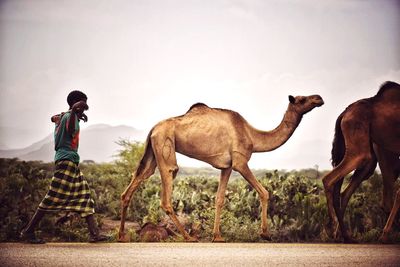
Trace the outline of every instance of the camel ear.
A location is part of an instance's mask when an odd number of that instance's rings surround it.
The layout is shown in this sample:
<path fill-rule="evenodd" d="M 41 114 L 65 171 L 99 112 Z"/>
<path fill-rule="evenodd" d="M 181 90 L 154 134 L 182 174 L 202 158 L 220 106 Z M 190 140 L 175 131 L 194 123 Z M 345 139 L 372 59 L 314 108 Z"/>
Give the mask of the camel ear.
<path fill-rule="evenodd" d="M 291 95 L 289 95 L 289 99 L 290 103 L 294 104 L 295 102 L 295 98 Z"/>

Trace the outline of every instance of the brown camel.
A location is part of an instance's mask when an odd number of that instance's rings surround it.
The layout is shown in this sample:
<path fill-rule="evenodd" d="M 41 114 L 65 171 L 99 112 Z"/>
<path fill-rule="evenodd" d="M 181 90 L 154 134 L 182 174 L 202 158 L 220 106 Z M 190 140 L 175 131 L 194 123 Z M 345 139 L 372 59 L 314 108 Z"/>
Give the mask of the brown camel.
<path fill-rule="evenodd" d="M 397 193 L 394 207 L 393 204 L 393 196 L 395 181 L 399 176 L 400 170 L 400 85 L 393 82 L 385 82 L 375 96 L 357 101 L 346 108 L 336 121 L 335 134 L 332 151 L 332 164 L 335 168 L 323 177 L 323 182 L 327 199 L 329 218 L 328 226 L 333 234 L 336 216 L 343 239 L 347 243 L 356 242 L 350 236 L 344 222 L 344 213 L 351 196 L 361 183 L 372 175 L 378 161 L 383 177 L 383 199 L 382 203 L 384 210 L 391 213 L 383 234 L 380 240 L 387 241 L 387 237 L 400 204 L 400 189 Z M 349 184 L 341 194 L 341 188 L 344 177 L 354 170 Z"/>
<path fill-rule="evenodd" d="M 148 135 L 143 156 L 136 170 L 133 174 L 131 182 L 121 196 L 121 223 L 119 231 L 119 241 L 127 241 L 124 231 L 124 224 L 128 206 L 133 194 L 141 183 L 154 173 L 156 167 L 158 166 L 162 182 L 161 206 L 174 223 L 179 231 L 187 241 L 198 241 L 187 233 L 175 214 L 171 204 L 171 199 L 173 180 L 177 173 L 178 169 L 175 152 L 209 163 L 214 167 L 221 170 L 220 183 L 217 191 L 215 221 L 213 233 L 213 241 L 218 242 L 224 241 L 220 231 L 220 214 L 228 181 L 232 170 L 238 171 L 259 194 L 262 209 L 261 224 L 261 236 L 266 239 L 270 238 L 267 227 L 267 206 L 269 195 L 267 191 L 256 179 L 248 167 L 248 162 L 253 152 L 271 151 L 283 145 L 291 136 L 299 124 L 304 114 L 323 104 L 322 98 L 316 94 L 311 96 L 289 96 L 290 103 L 282 121 L 278 127 L 271 131 L 261 131 L 254 128 L 238 113 L 230 110 L 211 108 L 204 104 L 199 103 L 192 105 L 185 115 L 167 119 L 154 126 Z"/>

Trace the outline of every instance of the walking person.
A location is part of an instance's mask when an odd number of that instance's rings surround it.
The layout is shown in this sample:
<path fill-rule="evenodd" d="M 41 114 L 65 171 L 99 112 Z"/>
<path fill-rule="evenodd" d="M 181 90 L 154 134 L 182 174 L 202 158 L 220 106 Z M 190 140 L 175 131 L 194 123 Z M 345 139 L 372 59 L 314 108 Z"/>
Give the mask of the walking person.
<path fill-rule="evenodd" d="M 94 202 L 91 196 L 89 186 L 79 168 L 79 162 L 80 158 L 78 153 L 79 135 L 79 120 L 87 121 L 87 117 L 84 111 L 88 110 L 87 97 L 82 91 L 73 91 L 68 94 L 67 101 L 70 109 L 66 112 L 51 117 L 51 121 L 55 123 L 54 137 L 55 143 L 55 171 L 51 181 L 50 187 L 47 193 L 39 205 L 35 213 L 26 227 L 22 230 L 20 235 L 22 240 L 30 243 L 41 244 L 46 243 L 41 239 L 35 236 L 35 229 L 41 220 L 46 213 L 60 210 L 79 213 L 81 217 L 85 219 L 87 223 L 90 237 L 88 242 L 95 242 L 106 241 L 108 237 L 100 234 L 95 218 Z"/>

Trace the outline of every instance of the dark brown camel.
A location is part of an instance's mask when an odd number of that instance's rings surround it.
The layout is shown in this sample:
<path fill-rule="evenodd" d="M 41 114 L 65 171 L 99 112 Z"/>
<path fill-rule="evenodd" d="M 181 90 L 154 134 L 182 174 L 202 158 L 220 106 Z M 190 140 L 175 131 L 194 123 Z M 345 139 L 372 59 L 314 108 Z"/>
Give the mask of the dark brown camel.
<path fill-rule="evenodd" d="M 372 175 L 378 161 L 382 172 L 383 180 L 383 207 L 386 212 L 391 211 L 388 222 L 381 238 L 383 242 L 387 241 L 387 235 L 391 228 L 395 216 L 400 205 L 400 189 L 397 194 L 394 206 L 393 204 L 394 186 L 400 172 L 400 85 L 393 82 L 385 82 L 375 96 L 357 101 L 346 108 L 336 121 L 335 134 L 332 151 L 332 164 L 335 168 L 323 177 L 323 181 L 328 205 L 329 219 L 328 227 L 334 232 L 335 216 L 338 222 L 344 242 L 356 242 L 349 235 L 343 218 L 348 203 L 351 196 L 361 183 Z M 354 172 L 348 185 L 342 193 L 341 188 L 344 177 L 354 170 Z"/>
<path fill-rule="evenodd" d="M 144 154 L 137 169 L 133 174 L 131 182 L 121 196 L 122 209 L 119 236 L 119 241 L 128 241 L 124 231 L 124 226 L 127 209 L 133 194 L 141 183 L 153 174 L 157 166 L 159 170 L 162 182 L 162 189 L 161 206 L 174 223 L 179 231 L 187 241 L 196 241 L 196 239 L 190 236 L 179 221 L 171 205 L 172 183 L 178 171 L 178 167 L 176 159 L 176 152 L 208 163 L 221 171 L 220 181 L 217 193 L 213 241 L 220 242 L 224 241 L 220 231 L 220 215 L 223 204 L 227 184 L 232 170 L 238 171 L 259 194 L 262 211 L 261 218 L 261 237 L 270 239 L 267 226 L 267 206 L 269 195 L 266 189 L 259 183 L 250 170 L 248 163 L 252 153 L 271 151 L 283 145 L 291 136 L 299 124 L 304 114 L 323 104 L 322 98 L 316 94 L 312 96 L 289 96 L 290 103 L 282 121 L 278 127 L 271 131 L 261 131 L 254 128 L 239 113 L 229 110 L 210 108 L 203 104 L 194 104 L 186 114 L 162 121 L 153 127 L 147 138 Z"/>

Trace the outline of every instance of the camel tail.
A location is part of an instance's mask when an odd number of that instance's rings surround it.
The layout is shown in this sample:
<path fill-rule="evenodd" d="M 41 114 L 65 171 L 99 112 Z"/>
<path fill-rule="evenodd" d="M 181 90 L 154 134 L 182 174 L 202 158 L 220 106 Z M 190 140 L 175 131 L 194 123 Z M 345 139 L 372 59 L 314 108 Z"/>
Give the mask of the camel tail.
<path fill-rule="evenodd" d="M 137 189 L 143 181 L 150 177 L 154 172 L 157 165 L 153 149 L 152 150 L 151 139 L 150 137 L 152 132 L 152 131 L 148 134 L 145 146 L 145 151 L 134 173 L 133 174 L 131 182 L 125 190 L 121 195 L 121 207 L 122 205 L 121 214 L 121 221 L 119 231 L 119 236 L 118 240 L 121 242 L 125 242 L 129 241 L 129 237 L 125 234 L 124 229 L 125 222 L 129 203 L 131 199 L 133 194 Z"/>
<path fill-rule="evenodd" d="M 140 161 L 136 170 L 136 176 L 140 176 L 144 178 L 145 179 L 151 176 L 154 172 L 157 165 L 156 160 L 153 149 L 151 143 L 151 139 L 150 137 L 152 133 L 152 129 L 148 134 L 145 145 L 144 153 Z"/>
<path fill-rule="evenodd" d="M 331 158 L 331 162 L 333 167 L 337 166 L 343 159 L 345 154 L 345 145 L 344 138 L 341 127 L 341 123 L 344 113 L 342 113 L 338 118 L 336 121 L 334 138 L 332 144 Z"/>

